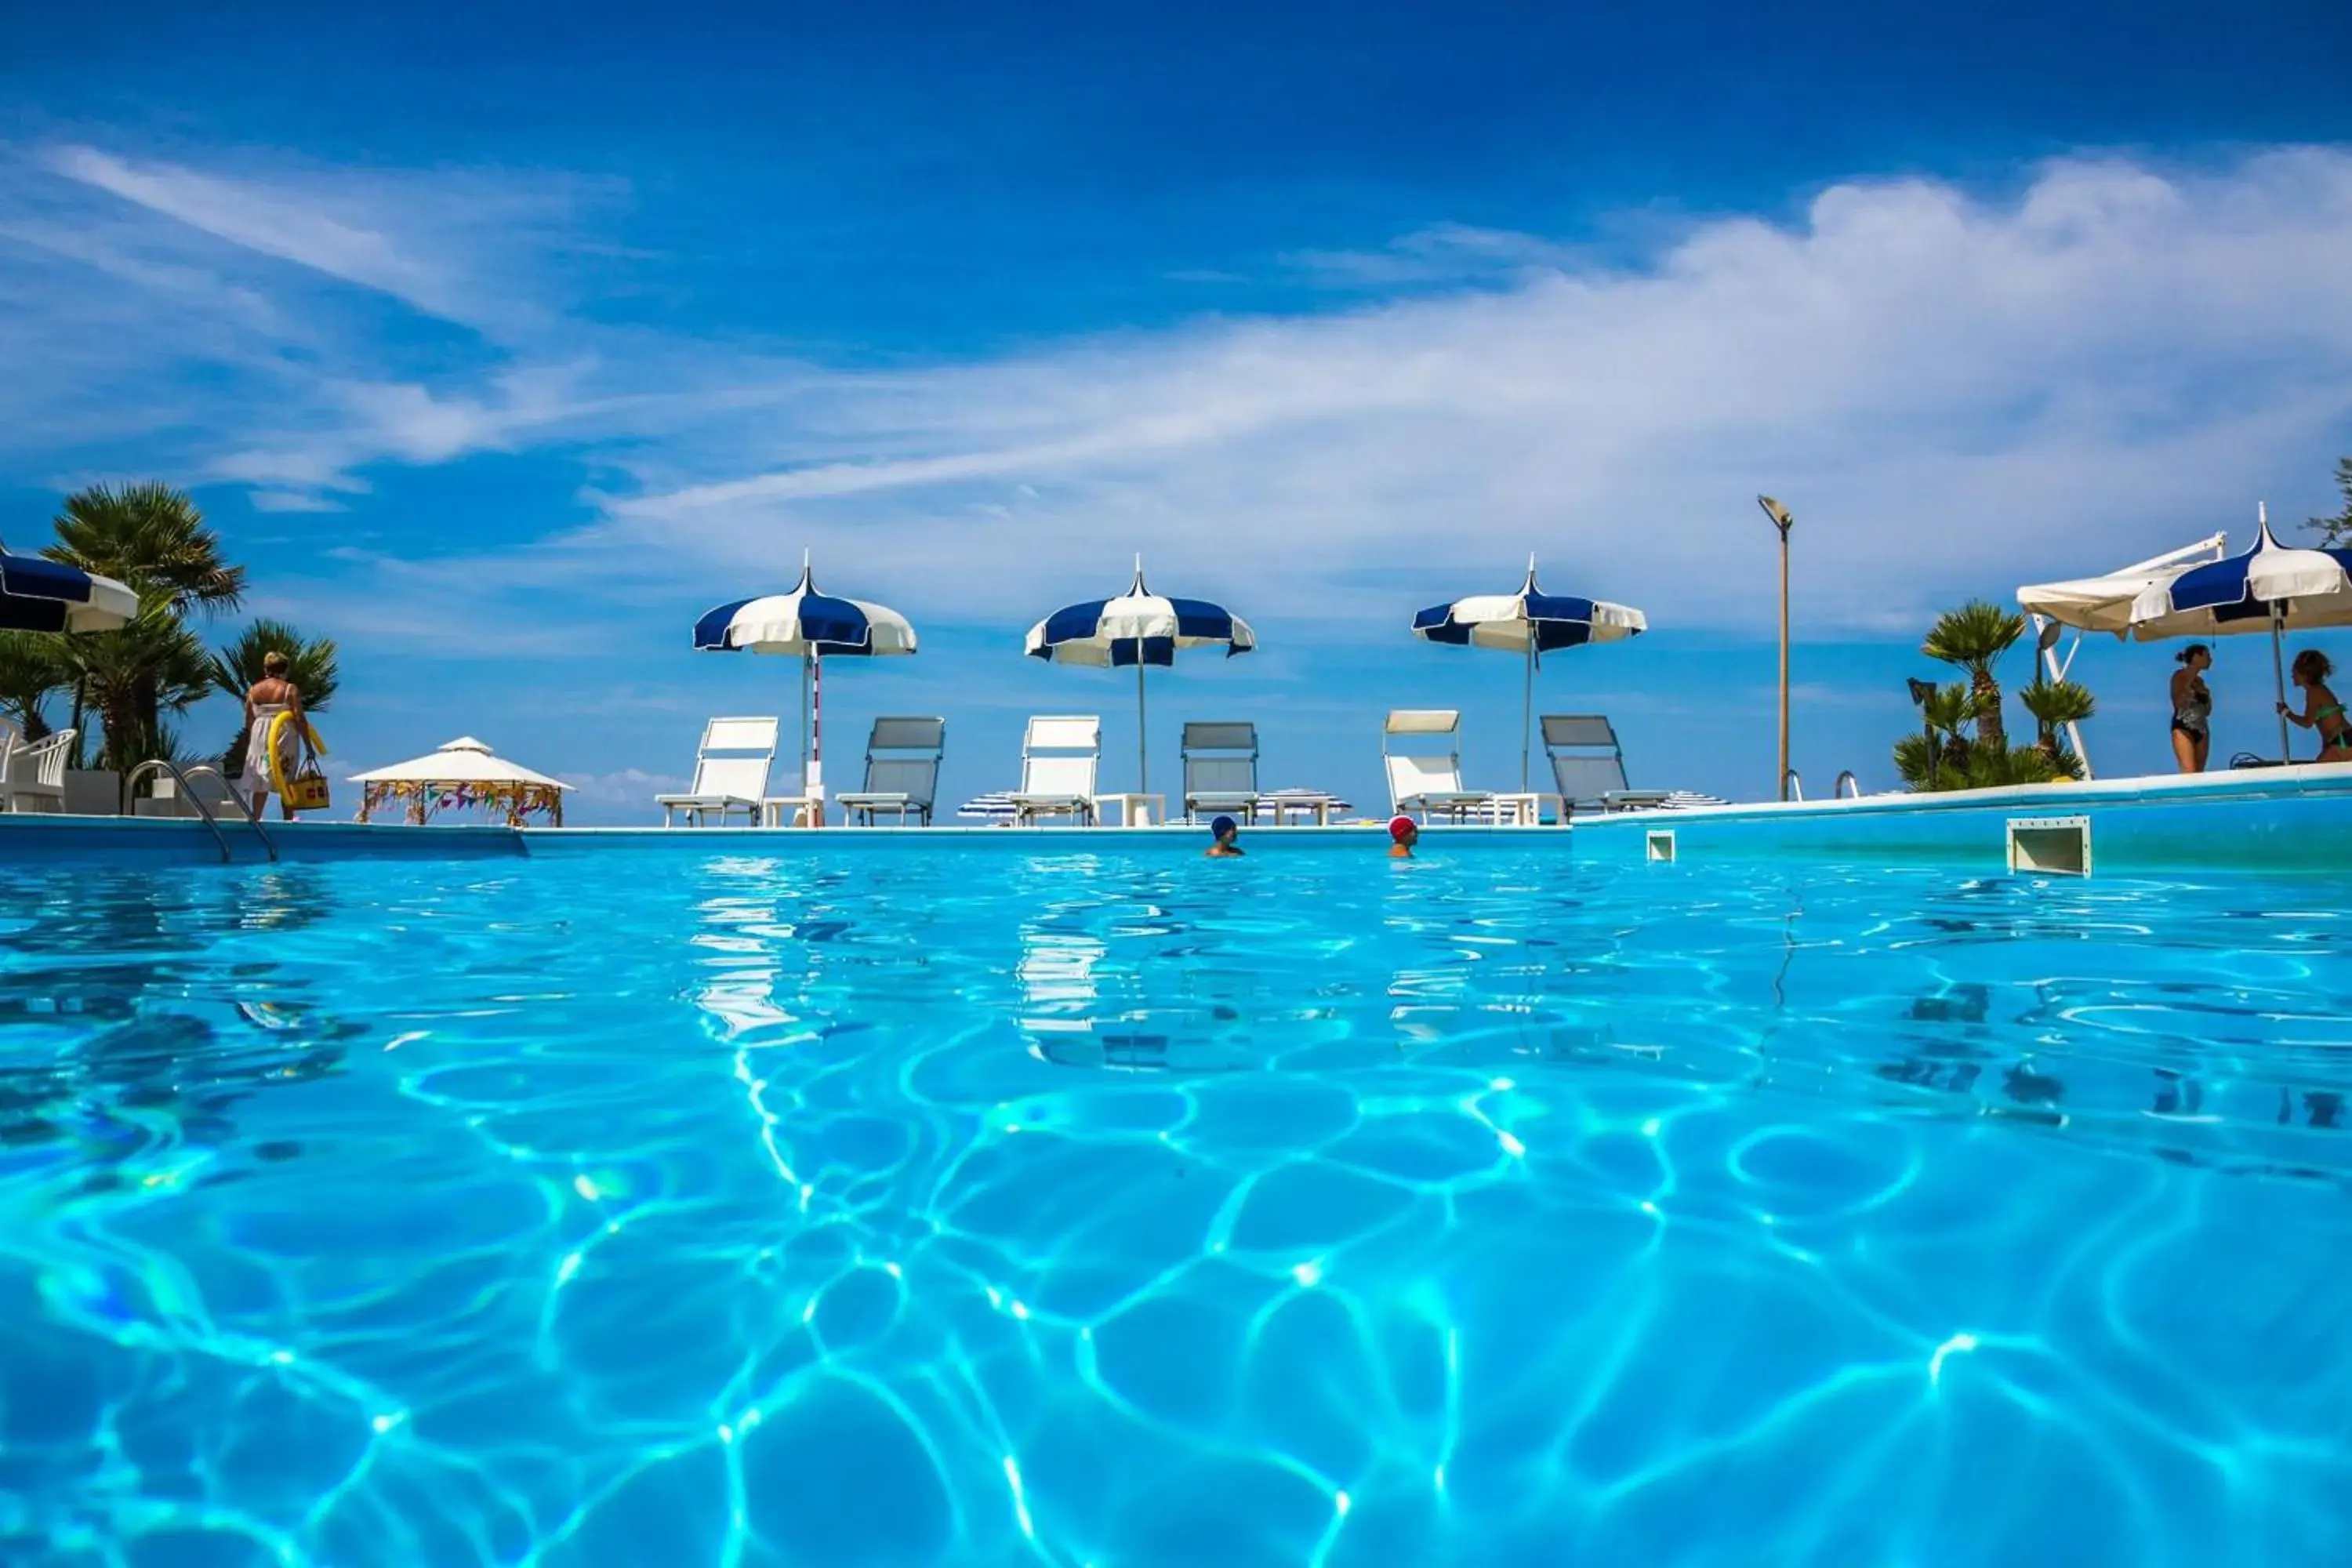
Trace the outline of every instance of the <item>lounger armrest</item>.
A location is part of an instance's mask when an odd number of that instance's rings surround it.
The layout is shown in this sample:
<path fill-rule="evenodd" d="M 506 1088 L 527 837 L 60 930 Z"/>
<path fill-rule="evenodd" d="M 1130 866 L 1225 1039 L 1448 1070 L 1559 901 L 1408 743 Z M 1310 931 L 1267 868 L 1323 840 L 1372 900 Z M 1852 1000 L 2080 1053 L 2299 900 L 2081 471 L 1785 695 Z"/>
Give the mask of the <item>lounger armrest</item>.
<path fill-rule="evenodd" d="M 1241 791 L 1204 791 L 1188 794 L 1183 797 L 1188 805 L 1204 805 L 1240 806 L 1255 805 L 1265 797 L 1257 792 Z"/>
<path fill-rule="evenodd" d="M 845 806 L 885 805 L 912 805 L 921 804 L 912 795 L 904 792 L 850 792 L 835 796 L 836 803 Z"/>
<path fill-rule="evenodd" d="M 663 795 L 655 796 L 655 804 L 666 806 L 740 806 L 746 809 L 756 809 L 761 802 L 749 797 L 725 795 Z"/>
<path fill-rule="evenodd" d="M 1671 797 L 1672 792 L 1662 790 L 1632 790 L 1605 792 L 1601 797 L 1604 810 L 1611 811 L 1639 809 L 1661 805 Z"/>

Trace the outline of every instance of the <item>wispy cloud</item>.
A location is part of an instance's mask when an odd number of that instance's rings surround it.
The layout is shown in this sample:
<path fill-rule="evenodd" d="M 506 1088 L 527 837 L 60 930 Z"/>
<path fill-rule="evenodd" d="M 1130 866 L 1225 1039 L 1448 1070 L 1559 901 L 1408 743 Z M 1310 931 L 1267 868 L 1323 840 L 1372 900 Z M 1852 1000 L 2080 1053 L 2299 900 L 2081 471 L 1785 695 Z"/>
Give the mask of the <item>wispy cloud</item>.
<path fill-rule="evenodd" d="M 317 270 L 333 278 L 384 292 L 434 314 L 464 321 L 466 295 L 462 278 L 424 256 L 406 252 L 395 238 L 375 228 L 340 220 L 309 198 L 165 163 L 139 164 L 84 145 L 52 149 L 46 161 L 57 173 L 237 246 Z"/>
<path fill-rule="evenodd" d="M 1402 235 L 1376 250 L 1301 249 L 1279 258 L 1289 268 L 1317 281 L 1339 287 L 1386 290 L 1412 285 L 1455 285 L 1523 278 L 1532 272 L 1562 270 L 1591 265 L 1591 251 L 1524 233 L 1446 223 Z"/>
<path fill-rule="evenodd" d="M 1499 583 L 1535 548 L 1551 583 L 1644 604 L 1662 623 L 1760 623 L 1770 538 L 1751 496 L 1769 489 L 1798 510 L 1799 613 L 1812 628 L 1912 626 L 1928 599 L 2029 577 L 2094 570 L 2251 517 L 2254 499 L 2315 506 L 2352 416 L 2352 300 L 2339 281 L 2352 242 L 2352 153 L 2286 148 L 2191 171 L 2100 156 L 2053 162 L 1999 199 L 1927 180 L 1853 181 L 1825 189 L 1795 221 L 1699 220 L 1629 260 L 1539 237 L 1439 225 L 1372 253 L 1302 252 L 1291 259 L 1360 290 L 1349 309 L 1085 339 L 977 363 L 856 371 L 763 356 L 708 337 L 617 331 L 564 308 L 563 287 L 546 280 L 509 321 L 491 303 L 532 280 L 551 202 L 476 180 L 449 198 L 466 220 L 443 231 L 429 183 L 373 180 L 310 206 L 284 194 L 317 181 L 225 176 L 79 148 L 47 155 L 27 223 L 0 226 L 0 293 L 55 305 L 39 343 L 68 367 L 72 395 L 182 444 L 195 471 L 250 486 L 272 508 L 350 505 L 380 466 L 438 464 L 486 450 L 576 453 L 603 521 L 562 540 L 436 564 L 430 616 L 402 610 L 418 581 L 383 572 L 371 605 L 387 636 L 405 618 L 425 637 L 476 615 L 527 639 L 549 580 L 600 594 L 618 552 L 683 581 L 788 571 L 806 543 L 911 610 L 963 616 L 1100 586 L 1139 548 L 1166 580 L 1231 596 L 1257 616 L 1393 620 L 1402 581 L 1436 594 Z M 415 364 L 286 282 L 285 265 L 479 329 L 467 350 Z M 149 221 L 73 249 L 72 190 L 130 205 Z M 125 318 L 156 328 L 142 377 L 89 345 Z M 236 387 L 230 400 L 153 391 L 158 353 Z M 77 428 L 47 410 L 47 439 L 67 447 Z M 628 593 L 672 588 L 637 571 Z"/>
<path fill-rule="evenodd" d="M 581 805 L 628 807 L 641 813 L 658 794 L 685 792 L 687 781 L 683 776 L 628 768 L 599 773 L 567 773 L 556 775 L 574 788 L 573 803 Z"/>

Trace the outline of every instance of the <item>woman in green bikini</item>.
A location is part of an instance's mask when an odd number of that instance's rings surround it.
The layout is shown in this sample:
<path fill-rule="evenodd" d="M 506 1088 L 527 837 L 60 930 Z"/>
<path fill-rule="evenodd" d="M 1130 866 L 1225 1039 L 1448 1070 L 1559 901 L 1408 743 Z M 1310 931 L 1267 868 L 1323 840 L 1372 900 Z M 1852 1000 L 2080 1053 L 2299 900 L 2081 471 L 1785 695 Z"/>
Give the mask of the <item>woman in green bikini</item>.
<path fill-rule="evenodd" d="M 2321 742 L 2317 762 L 2333 763 L 2352 763 L 2352 725 L 2342 704 L 2326 682 L 2332 672 L 2332 661 L 2317 649 L 2306 649 L 2296 656 L 2291 669 L 2293 682 L 2305 691 L 2305 710 L 2297 713 L 2282 701 L 2277 710 L 2300 727 L 2317 728 Z"/>

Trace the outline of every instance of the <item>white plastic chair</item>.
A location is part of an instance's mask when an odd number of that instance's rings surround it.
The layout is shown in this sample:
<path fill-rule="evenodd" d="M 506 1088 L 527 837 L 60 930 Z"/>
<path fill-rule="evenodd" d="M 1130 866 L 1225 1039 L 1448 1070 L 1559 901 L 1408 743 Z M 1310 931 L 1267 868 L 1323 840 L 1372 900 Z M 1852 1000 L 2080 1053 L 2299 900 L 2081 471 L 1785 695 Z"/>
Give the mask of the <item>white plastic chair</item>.
<path fill-rule="evenodd" d="M 27 746 L 11 727 L 7 735 L 0 736 L 0 809 L 13 812 L 64 813 L 64 780 L 75 731 L 60 731 Z"/>
<path fill-rule="evenodd" d="M 1011 795 L 1016 823 L 1028 825 L 1041 816 L 1067 816 L 1090 826 L 1096 819 L 1095 797 L 1099 754 L 1099 716 L 1034 716 L 1030 719 L 1024 738 L 1022 784 Z"/>
<path fill-rule="evenodd" d="M 908 813 L 915 813 L 924 826 L 930 824 L 944 742 L 944 720 L 937 717 L 878 717 L 874 721 L 867 744 L 864 788 L 835 797 L 854 821 L 862 815 L 870 826 L 881 812 L 894 813 L 902 826 Z"/>
<path fill-rule="evenodd" d="M 1458 710 L 1404 710 L 1389 712 L 1383 730 L 1383 759 L 1394 812 L 1465 820 L 1490 810 L 1495 801 L 1491 793 L 1464 790 L 1461 785 L 1459 757 L 1460 714 Z"/>
<path fill-rule="evenodd" d="M 725 717 L 709 719 L 699 747 L 692 782 L 687 794 L 656 796 L 656 803 L 665 809 L 665 826 L 674 826 L 677 812 L 685 811 L 689 826 L 700 826 L 715 814 L 722 826 L 732 814 L 742 812 L 749 825 L 758 824 L 777 746 L 780 720 L 774 717 Z"/>

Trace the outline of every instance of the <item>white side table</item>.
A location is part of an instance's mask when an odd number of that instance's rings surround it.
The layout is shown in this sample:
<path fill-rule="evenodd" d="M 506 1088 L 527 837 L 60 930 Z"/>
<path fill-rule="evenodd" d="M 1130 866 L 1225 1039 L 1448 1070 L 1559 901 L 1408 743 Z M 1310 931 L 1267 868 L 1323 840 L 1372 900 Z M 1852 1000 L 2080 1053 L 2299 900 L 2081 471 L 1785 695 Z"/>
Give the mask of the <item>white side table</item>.
<path fill-rule="evenodd" d="M 1261 797 L 1261 805 L 1272 807 L 1274 826 L 1285 826 L 1287 812 L 1297 812 L 1302 818 L 1311 816 L 1317 826 L 1328 826 L 1329 814 L 1336 802 L 1335 797 L 1283 796 L 1279 797 Z"/>
<path fill-rule="evenodd" d="M 1540 824 L 1541 794 L 1508 792 L 1496 794 L 1493 797 L 1496 805 L 1498 826 L 1532 826 Z"/>
<path fill-rule="evenodd" d="M 1121 826 L 1148 826 L 1165 820 L 1165 795 L 1160 794 L 1136 792 L 1113 792 L 1095 795 L 1092 798 L 1097 823 L 1101 823 L 1104 807 L 1115 802 L 1120 806 Z"/>
<path fill-rule="evenodd" d="M 824 826 L 823 801 L 805 795 L 764 797 L 761 801 L 761 826 L 769 827 Z"/>

